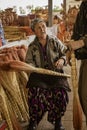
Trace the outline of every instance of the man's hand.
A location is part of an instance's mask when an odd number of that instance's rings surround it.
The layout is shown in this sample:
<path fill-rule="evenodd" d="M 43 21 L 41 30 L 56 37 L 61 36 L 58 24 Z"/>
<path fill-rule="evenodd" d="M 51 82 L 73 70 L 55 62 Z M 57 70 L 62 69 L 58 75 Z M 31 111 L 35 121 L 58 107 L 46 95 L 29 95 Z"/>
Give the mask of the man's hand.
<path fill-rule="evenodd" d="M 57 60 L 55 64 L 55 65 L 58 69 L 62 69 L 64 64 L 64 59 L 60 58 L 62 59 Z"/>
<path fill-rule="evenodd" d="M 73 49 L 71 50 L 76 50 L 84 46 L 84 44 L 83 40 L 80 40 L 76 41 L 72 40 L 64 44 L 67 46 L 69 46 L 67 47 L 71 49 L 69 50 Z"/>

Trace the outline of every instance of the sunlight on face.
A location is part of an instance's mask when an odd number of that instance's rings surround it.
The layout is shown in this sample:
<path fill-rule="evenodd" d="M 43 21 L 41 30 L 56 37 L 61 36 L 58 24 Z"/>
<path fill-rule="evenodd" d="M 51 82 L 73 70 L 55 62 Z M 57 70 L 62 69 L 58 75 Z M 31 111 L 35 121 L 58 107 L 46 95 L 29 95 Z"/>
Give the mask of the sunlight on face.
<path fill-rule="evenodd" d="M 38 38 L 42 38 L 45 39 L 46 38 L 46 34 L 47 30 L 45 22 L 40 22 L 38 23 L 37 23 L 34 30 L 36 35 Z"/>

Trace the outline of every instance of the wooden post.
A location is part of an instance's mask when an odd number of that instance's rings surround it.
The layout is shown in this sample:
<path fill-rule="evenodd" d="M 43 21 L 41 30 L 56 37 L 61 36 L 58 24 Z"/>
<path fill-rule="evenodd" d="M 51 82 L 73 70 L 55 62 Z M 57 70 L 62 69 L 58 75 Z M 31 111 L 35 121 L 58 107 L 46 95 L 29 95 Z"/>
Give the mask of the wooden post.
<path fill-rule="evenodd" d="M 66 12 L 66 0 L 63 0 L 64 10 L 65 14 Z"/>
<path fill-rule="evenodd" d="M 52 4 L 53 6 L 52 0 L 48 0 L 48 26 L 51 27 L 52 25 Z"/>

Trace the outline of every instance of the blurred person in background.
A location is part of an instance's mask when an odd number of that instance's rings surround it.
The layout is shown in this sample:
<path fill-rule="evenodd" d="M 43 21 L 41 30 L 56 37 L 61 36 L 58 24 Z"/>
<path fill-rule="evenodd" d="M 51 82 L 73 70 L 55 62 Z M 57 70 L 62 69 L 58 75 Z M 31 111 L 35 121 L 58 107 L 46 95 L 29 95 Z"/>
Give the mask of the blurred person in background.
<path fill-rule="evenodd" d="M 4 32 L 1 19 L 0 20 L 0 46 L 2 46 L 6 44 L 6 42 L 4 36 Z"/>
<path fill-rule="evenodd" d="M 63 16 L 58 15 L 58 31 L 57 35 L 58 39 L 59 39 L 63 42 L 65 41 L 65 37 L 66 33 L 65 35 L 66 31 L 66 26 L 62 17 Z"/>
<path fill-rule="evenodd" d="M 65 41 L 67 36 L 66 37 L 67 34 L 66 27 L 64 22 L 62 16 L 61 17 L 59 14 L 57 16 L 56 14 L 53 18 L 53 24 L 51 29 L 52 33 L 52 35 L 54 35 L 55 36 L 63 42 Z"/>
<path fill-rule="evenodd" d="M 58 16 L 56 14 L 53 18 L 53 24 L 51 29 L 52 31 L 52 35 L 56 36 L 57 38 L 58 30 L 58 22 L 59 24 L 58 20 Z"/>
<path fill-rule="evenodd" d="M 47 116 L 48 121 L 55 125 L 55 126 L 54 130 L 65 130 L 65 129 L 62 124 L 61 120 L 62 116 L 64 116 L 69 99 L 68 97 L 68 93 L 70 90 L 68 82 L 66 77 L 62 77 L 50 75 L 40 74 L 36 73 L 32 73 L 29 77 L 29 79 L 26 87 L 30 88 L 29 89 L 28 95 L 29 111 L 30 120 L 28 130 L 36 130 L 37 126 L 43 117 L 46 112 L 48 111 L 48 118 Z M 36 67 L 41 68 L 49 69 L 54 71 L 63 73 L 63 66 L 66 65 L 66 58 L 65 54 L 66 48 L 63 44 L 57 37 L 53 36 L 49 36 L 47 33 L 47 29 L 46 24 L 42 19 L 37 18 L 31 23 L 31 27 L 34 32 L 36 36 L 33 42 L 28 46 L 28 50 L 26 55 L 25 62 L 31 65 Z"/>
<path fill-rule="evenodd" d="M 75 50 L 75 55 L 78 60 L 81 60 L 80 72 L 79 81 L 79 86 L 78 91 L 81 104 L 82 108 L 86 118 L 86 125 L 87 123 L 87 0 L 83 0 L 80 6 L 79 11 L 77 15 L 76 21 L 74 25 L 73 34 L 71 38 L 73 39 L 68 43 L 66 45 L 72 49 Z"/>

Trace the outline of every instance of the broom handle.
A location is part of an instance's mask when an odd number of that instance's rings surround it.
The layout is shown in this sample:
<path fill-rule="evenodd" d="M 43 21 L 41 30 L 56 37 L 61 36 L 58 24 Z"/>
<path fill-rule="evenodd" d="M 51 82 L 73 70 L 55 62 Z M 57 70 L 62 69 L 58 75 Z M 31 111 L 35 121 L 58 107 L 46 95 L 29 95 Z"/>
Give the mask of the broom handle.
<path fill-rule="evenodd" d="M 75 94 L 76 90 L 77 88 L 78 90 L 78 84 L 77 71 L 76 64 L 76 60 L 75 56 L 74 51 L 71 51 L 71 72 L 72 78 L 73 90 Z"/>
<path fill-rule="evenodd" d="M 78 93 L 78 81 L 77 74 L 76 61 L 75 55 L 74 51 L 71 50 L 71 72 L 72 78 L 73 92 L 73 109 L 76 109 L 75 107 L 79 107 L 79 110 L 81 111 L 77 111 L 79 116 L 80 117 L 76 117 L 74 118 L 79 118 L 78 121 L 80 121 L 79 127 L 80 129 L 81 130 L 82 124 L 82 112 L 80 103 Z M 74 106 L 75 102 L 74 104 L 74 100 L 78 101 L 76 102 L 78 103 Z M 75 123 L 74 125 L 75 121 L 74 123 L 73 121 L 74 128 L 76 128 L 76 125 Z M 75 115 L 74 114 L 73 112 L 73 117 L 73 119 Z M 74 112 L 75 110 L 72 111 Z M 78 129 L 74 129 L 76 130 Z"/>
<path fill-rule="evenodd" d="M 19 61 L 15 60 L 16 61 L 11 61 L 9 62 L 9 66 L 11 69 L 18 70 L 19 72 L 19 70 L 28 72 L 33 73 L 34 72 L 44 74 L 57 76 L 61 76 L 65 77 L 70 78 L 70 75 L 63 73 L 61 73 L 47 69 L 34 67 L 24 62 Z M 3 64 L 2 63 L 2 65 L 3 65 Z"/>

